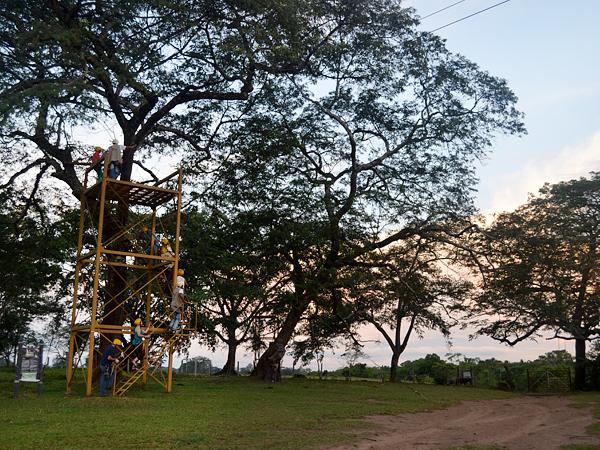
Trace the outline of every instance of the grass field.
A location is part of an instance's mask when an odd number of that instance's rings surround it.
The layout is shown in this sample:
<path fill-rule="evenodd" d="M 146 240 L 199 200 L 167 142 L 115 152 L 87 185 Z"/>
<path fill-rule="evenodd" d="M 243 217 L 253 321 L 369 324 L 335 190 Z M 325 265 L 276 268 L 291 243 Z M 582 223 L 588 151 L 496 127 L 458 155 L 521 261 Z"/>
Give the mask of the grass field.
<path fill-rule="evenodd" d="M 59 448 L 74 449 L 97 448 L 140 448 L 285 449 L 312 448 L 343 444 L 360 439 L 371 430 L 361 417 L 372 414 L 392 414 L 421 411 L 448 406 L 463 400 L 504 398 L 511 395 L 504 392 L 463 387 L 397 384 L 360 381 L 349 382 L 290 379 L 276 385 L 253 381 L 247 378 L 209 378 L 175 377 L 173 394 L 164 394 L 157 385 L 149 385 L 147 390 L 134 389 L 127 398 L 87 398 L 79 394 L 66 396 L 63 371 L 46 371 L 45 393 L 40 397 L 36 396 L 33 386 L 24 384 L 21 397 L 12 400 L 13 372 L 3 368 L 0 372 L 0 448 Z M 600 417 L 600 393 L 589 393 L 572 396 L 574 407 L 595 404 L 597 413 Z M 570 446 L 570 450 L 584 450 L 598 447 Z M 600 432 L 600 425 L 593 425 L 589 432 Z M 492 447 L 466 447 L 480 450 Z"/>
<path fill-rule="evenodd" d="M 0 448 L 209 448 L 213 449 L 250 448 L 290 449 L 315 447 L 348 442 L 359 438 L 369 430 L 360 417 L 371 414 L 393 414 L 439 408 L 467 399 L 487 399 L 507 397 L 507 393 L 462 387 L 441 387 L 429 385 L 407 385 L 371 382 L 346 382 L 291 379 L 276 385 L 239 378 L 232 379 L 175 377 L 173 394 L 164 394 L 157 385 L 151 385 L 144 391 L 134 388 L 126 398 L 103 398 L 64 394 L 64 377 L 62 371 L 46 371 L 45 392 L 39 399 L 35 394 L 33 386 L 24 385 L 21 396 L 14 401 L 11 397 L 14 372 L 3 369 L 0 373 L 0 436 Z"/>
<path fill-rule="evenodd" d="M 199 448 L 221 449 L 244 448 L 286 449 L 311 448 L 347 443 L 361 438 L 370 430 L 361 417 L 372 414 L 394 414 L 440 408 L 465 400 L 503 398 L 511 395 L 504 392 L 463 387 L 412 385 L 356 381 L 350 382 L 291 379 L 275 385 L 239 378 L 232 379 L 175 377 L 173 394 L 164 394 L 157 385 L 151 385 L 144 391 L 135 388 L 127 398 L 87 398 L 78 394 L 65 396 L 63 371 L 47 370 L 44 396 L 36 397 L 33 386 L 24 385 L 21 397 L 12 400 L 13 371 L 2 369 L 0 373 L 0 437 L 0 448 Z M 600 415 L 600 393 L 577 395 L 573 397 L 574 406 L 595 403 Z M 600 432 L 600 426 L 596 425 L 589 431 Z"/>

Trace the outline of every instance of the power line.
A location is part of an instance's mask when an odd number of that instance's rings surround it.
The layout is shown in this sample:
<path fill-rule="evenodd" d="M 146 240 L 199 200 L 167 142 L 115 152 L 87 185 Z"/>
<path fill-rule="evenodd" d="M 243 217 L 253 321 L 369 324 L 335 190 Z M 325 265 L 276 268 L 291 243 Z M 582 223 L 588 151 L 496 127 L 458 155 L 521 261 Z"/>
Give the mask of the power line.
<path fill-rule="evenodd" d="M 454 24 L 462 21 L 479 14 L 484 12 L 501 5 L 510 1 L 511 0 L 505 0 L 501 2 L 500 2 L 489 7 L 478 11 L 469 15 L 464 17 L 437 28 L 433 30 L 431 30 L 432 33 L 441 29 L 445 28 Z"/>
<path fill-rule="evenodd" d="M 434 15 L 446 10 L 454 6 L 464 2 L 465 0 L 461 0 L 459 1 L 454 3 L 450 5 L 438 10 L 431 13 L 423 17 L 421 17 L 421 20 L 423 20 Z"/>

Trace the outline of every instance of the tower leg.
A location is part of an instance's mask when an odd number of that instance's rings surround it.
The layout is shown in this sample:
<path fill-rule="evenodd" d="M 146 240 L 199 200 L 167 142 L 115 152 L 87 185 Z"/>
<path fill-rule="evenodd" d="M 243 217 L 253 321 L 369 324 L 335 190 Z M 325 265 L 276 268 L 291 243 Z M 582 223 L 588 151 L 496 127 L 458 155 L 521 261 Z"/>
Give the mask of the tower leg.
<path fill-rule="evenodd" d="M 89 350 L 87 368 L 86 392 L 86 396 L 91 396 L 93 391 L 93 384 L 92 386 L 94 367 L 94 355 L 95 339 L 94 332 L 91 330 L 89 340 Z"/>
<path fill-rule="evenodd" d="M 171 341 L 169 344 L 168 371 L 166 392 L 171 394 L 172 388 L 172 380 L 173 358 L 173 345 Z"/>
<path fill-rule="evenodd" d="M 143 365 L 142 386 L 145 388 L 147 384 L 148 378 L 148 371 L 149 367 L 148 360 L 148 356 L 149 344 L 148 339 L 145 339 L 143 343 Z"/>
<path fill-rule="evenodd" d="M 75 342 L 75 334 L 70 332 L 69 349 L 67 364 L 67 371 L 66 375 L 67 381 L 67 394 L 71 393 L 72 386 L 73 380 L 73 361 L 75 349 L 74 350 Z"/>

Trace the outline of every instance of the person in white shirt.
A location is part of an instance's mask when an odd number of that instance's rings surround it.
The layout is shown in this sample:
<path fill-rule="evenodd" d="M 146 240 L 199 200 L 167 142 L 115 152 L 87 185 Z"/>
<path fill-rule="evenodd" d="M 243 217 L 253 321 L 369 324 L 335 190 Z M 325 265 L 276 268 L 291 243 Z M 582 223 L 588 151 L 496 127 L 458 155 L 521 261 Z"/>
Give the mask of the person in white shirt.
<path fill-rule="evenodd" d="M 176 332 L 178 330 L 181 319 L 183 315 L 184 308 L 185 302 L 185 296 L 186 282 L 183 276 L 184 274 L 184 269 L 179 269 L 175 288 L 173 292 L 171 305 L 171 309 L 173 316 L 169 327 L 172 332 Z"/>
<path fill-rule="evenodd" d="M 108 177 L 115 179 L 119 177 L 121 172 L 122 160 L 122 155 L 124 147 L 118 144 L 118 140 L 113 138 L 112 144 L 107 150 L 106 154 L 109 161 L 108 173 Z"/>

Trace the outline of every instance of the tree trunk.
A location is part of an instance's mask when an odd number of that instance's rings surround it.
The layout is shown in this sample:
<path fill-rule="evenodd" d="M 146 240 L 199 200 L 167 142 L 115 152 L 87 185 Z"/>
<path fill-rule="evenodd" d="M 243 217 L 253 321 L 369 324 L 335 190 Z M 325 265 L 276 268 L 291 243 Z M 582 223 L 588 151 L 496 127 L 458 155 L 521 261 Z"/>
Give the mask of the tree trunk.
<path fill-rule="evenodd" d="M 237 347 L 238 343 L 235 341 L 228 341 L 228 352 L 227 361 L 223 368 L 216 375 L 223 376 L 233 376 L 237 375 L 235 368 Z"/>
<path fill-rule="evenodd" d="M 126 315 L 122 303 L 127 294 L 126 289 L 127 269 L 117 266 L 108 268 L 108 277 L 106 286 L 104 290 L 103 317 L 102 323 L 106 325 L 122 325 L 126 319 Z M 103 241 L 111 240 L 115 236 L 121 232 L 123 227 L 126 226 L 128 215 L 128 205 L 124 203 L 119 202 L 117 211 L 113 211 L 105 215 L 105 231 Z M 128 251 L 129 244 L 122 239 L 115 242 L 115 249 L 122 251 Z M 124 263 L 125 257 L 112 255 L 107 256 L 112 260 L 117 260 L 122 259 Z M 120 336 L 115 335 L 111 338 Z M 101 304 L 99 300 L 99 309 Z"/>
<path fill-rule="evenodd" d="M 135 147 L 126 147 L 123 152 L 123 161 L 121 173 L 121 180 L 126 181 L 130 181 L 131 179 L 133 164 L 134 159 Z M 125 145 L 128 146 L 132 145 L 131 140 L 125 139 Z"/>
<path fill-rule="evenodd" d="M 400 354 L 399 352 L 394 352 L 391 359 L 390 374 L 390 378 L 389 378 L 391 382 L 396 382 L 397 380 L 397 371 Z"/>
<path fill-rule="evenodd" d="M 250 376 L 267 381 L 279 381 L 281 377 L 280 368 L 281 370 L 281 361 L 285 353 L 285 348 L 291 338 L 296 327 L 310 302 L 307 295 L 303 295 L 296 303 L 287 315 L 283 325 L 275 339 L 261 356 L 255 368 Z"/>
<path fill-rule="evenodd" d="M 580 390 L 585 388 L 586 384 L 586 340 L 582 338 L 577 338 L 575 341 L 575 380 L 574 378 L 575 389 Z"/>
<path fill-rule="evenodd" d="M 117 266 L 108 268 L 108 275 L 104 293 L 103 304 L 99 298 L 98 304 L 99 312 L 103 310 L 101 323 L 105 325 L 123 325 L 126 319 L 126 313 L 122 304 L 127 295 L 126 289 L 127 269 Z M 120 233 L 127 224 L 129 216 L 129 204 L 127 200 L 120 200 L 114 209 L 105 204 L 104 225 L 102 243 L 111 240 Z M 107 335 L 107 339 L 101 339 L 99 346 L 100 354 L 104 353 L 106 348 L 114 338 L 123 338 L 122 333 Z M 129 180 L 131 175 L 133 160 L 133 150 L 132 148 L 130 162 L 123 161 L 122 172 L 127 171 L 127 176 L 120 175 L 122 180 Z M 115 241 L 115 250 L 129 251 L 131 244 L 124 236 Z M 108 255 L 108 259 L 115 260 L 122 259 L 125 263 L 125 257 L 112 255 Z"/>

